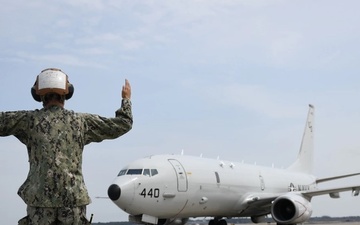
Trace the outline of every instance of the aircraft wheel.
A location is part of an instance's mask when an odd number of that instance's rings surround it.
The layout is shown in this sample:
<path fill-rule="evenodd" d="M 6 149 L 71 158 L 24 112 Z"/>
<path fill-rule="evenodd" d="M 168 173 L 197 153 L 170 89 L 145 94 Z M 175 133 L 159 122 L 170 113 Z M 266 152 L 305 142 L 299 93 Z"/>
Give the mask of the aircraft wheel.
<path fill-rule="evenodd" d="M 212 219 L 210 221 L 209 219 L 208 225 L 216 225 L 215 221 Z"/>
<path fill-rule="evenodd" d="M 221 219 L 220 221 L 219 219 L 218 225 L 227 225 L 227 221 L 223 219 Z"/>

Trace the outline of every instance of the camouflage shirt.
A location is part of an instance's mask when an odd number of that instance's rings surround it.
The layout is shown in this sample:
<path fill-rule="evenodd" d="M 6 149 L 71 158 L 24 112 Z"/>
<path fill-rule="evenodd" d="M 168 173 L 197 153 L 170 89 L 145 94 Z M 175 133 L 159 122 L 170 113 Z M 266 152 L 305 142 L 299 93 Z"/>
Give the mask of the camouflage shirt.
<path fill-rule="evenodd" d="M 14 135 L 18 139 L 27 146 L 30 168 L 27 179 L 19 189 L 18 193 L 27 205 L 35 207 L 58 207 L 69 206 L 67 207 L 86 205 L 90 203 L 90 199 L 85 185 L 82 173 L 82 154 L 84 146 L 92 142 L 100 142 L 106 139 L 114 139 L 128 132 L 132 127 L 132 113 L 130 100 L 124 99 L 122 102 L 122 107 L 116 111 L 116 117 L 112 118 L 105 118 L 94 114 L 78 113 L 57 106 L 29 111 L 0 112 L 0 136 Z"/>

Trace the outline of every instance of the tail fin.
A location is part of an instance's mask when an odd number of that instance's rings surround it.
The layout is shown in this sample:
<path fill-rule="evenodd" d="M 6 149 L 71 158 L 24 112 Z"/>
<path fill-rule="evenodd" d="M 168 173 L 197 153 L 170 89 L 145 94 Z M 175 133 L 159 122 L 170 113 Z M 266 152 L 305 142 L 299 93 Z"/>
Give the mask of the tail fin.
<path fill-rule="evenodd" d="M 314 150 L 313 138 L 314 110 L 315 110 L 313 105 L 309 104 L 309 109 L 306 123 L 305 127 L 302 141 L 299 153 L 295 162 L 289 167 L 288 166 L 288 170 L 296 172 L 301 172 L 310 174 L 312 172 L 313 162 L 313 148 Z"/>

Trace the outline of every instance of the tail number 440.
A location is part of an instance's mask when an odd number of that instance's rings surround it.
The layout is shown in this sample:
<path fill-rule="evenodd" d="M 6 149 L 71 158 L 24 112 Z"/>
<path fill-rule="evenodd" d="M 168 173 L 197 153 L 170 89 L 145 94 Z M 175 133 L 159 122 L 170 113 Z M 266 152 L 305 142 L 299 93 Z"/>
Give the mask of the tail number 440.
<path fill-rule="evenodd" d="M 140 194 L 142 196 L 145 198 L 147 197 L 152 198 L 159 198 L 160 192 L 159 188 L 151 188 L 147 190 L 145 187 Z"/>

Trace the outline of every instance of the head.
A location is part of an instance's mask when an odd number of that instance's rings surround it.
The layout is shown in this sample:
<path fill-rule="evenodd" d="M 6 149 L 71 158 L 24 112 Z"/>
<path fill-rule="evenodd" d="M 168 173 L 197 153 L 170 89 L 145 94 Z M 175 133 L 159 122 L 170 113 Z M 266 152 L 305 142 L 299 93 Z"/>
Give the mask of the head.
<path fill-rule="evenodd" d="M 64 102 L 72 97 L 74 91 L 74 87 L 68 80 L 68 76 L 63 72 L 59 69 L 53 68 L 49 68 L 42 71 L 37 77 L 34 85 L 31 89 L 31 93 L 34 99 L 39 102 L 43 102 L 43 106 L 46 107 L 52 105 L 57 105 L 62 107 L 64 106 Z"/>

